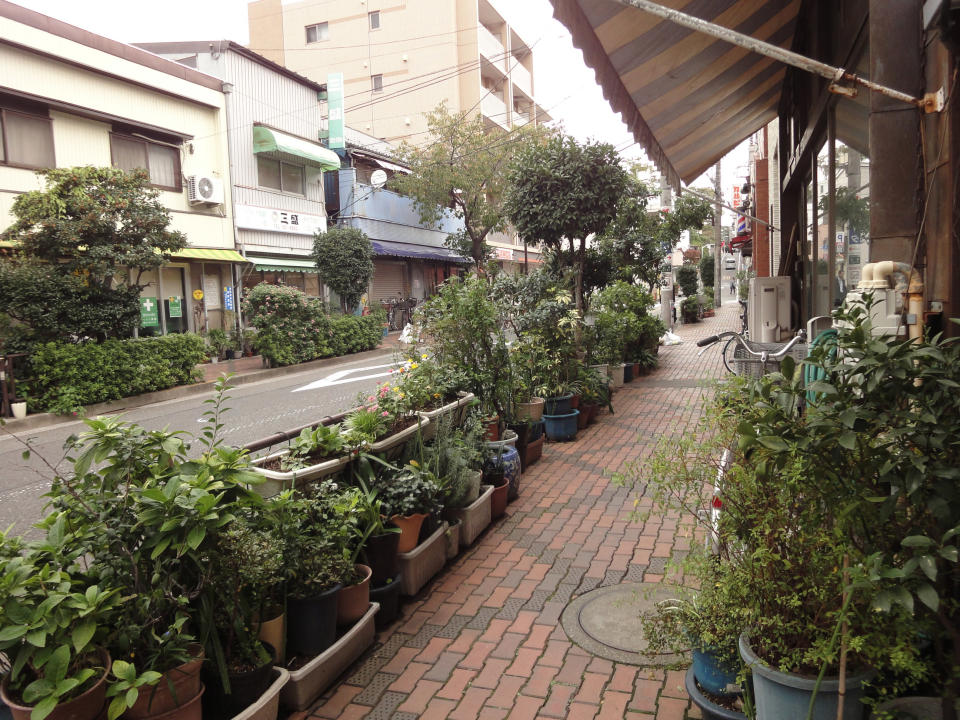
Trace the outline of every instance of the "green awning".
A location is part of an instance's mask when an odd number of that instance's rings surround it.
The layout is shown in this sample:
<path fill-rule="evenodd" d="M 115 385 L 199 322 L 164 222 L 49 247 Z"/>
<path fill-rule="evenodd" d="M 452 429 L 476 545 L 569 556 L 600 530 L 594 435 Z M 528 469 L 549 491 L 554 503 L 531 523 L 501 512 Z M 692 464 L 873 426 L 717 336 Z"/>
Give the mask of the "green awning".
<path fill-rule="evenodd" d="M 319 270 L 313 261 L 309 259 L 293 258 L 270 258 L 262 257 L 248 259 L 254 263 L 254 269 L 260 271 L 273 271 L 278 272 L 287 271 L 313 273 L 319 273 Z"/>
<path fill-rule="evenodd" d="M 319 144 L 284 133 L 256 124 L 253 128 L 253 153 L 270 152 L 279 152 L 300 157 L 326 170 L 334 170 L 339 169 L 341 165 L 339 155 Z"/>
<path fill-rule="evenodd" d="M 238 252 L 234 250 L 224 249 L 187 248 L 171 254 L 174 259 L 194 259 L 227 262 L 245 263 L 250 262 Z"/>

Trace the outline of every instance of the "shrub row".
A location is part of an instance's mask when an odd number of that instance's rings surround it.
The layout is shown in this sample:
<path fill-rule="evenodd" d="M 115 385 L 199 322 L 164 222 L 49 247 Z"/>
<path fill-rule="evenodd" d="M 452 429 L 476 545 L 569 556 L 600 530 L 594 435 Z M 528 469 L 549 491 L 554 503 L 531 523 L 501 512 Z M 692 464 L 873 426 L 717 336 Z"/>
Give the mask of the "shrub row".
<path fill-rule="evenodd" d="M 179 334 L 153 338 L 118 340 L 108 340 L 102 343 L 87 342 L 79 344 L 52 342 L 35 345 L 29 359 L 28 379 L 30 410 L 35 411 L 49 411 L 67 414 L 83 406 L 195 382 L 195 366 L 206 358 L 204 338 L 193 334 Z"/>

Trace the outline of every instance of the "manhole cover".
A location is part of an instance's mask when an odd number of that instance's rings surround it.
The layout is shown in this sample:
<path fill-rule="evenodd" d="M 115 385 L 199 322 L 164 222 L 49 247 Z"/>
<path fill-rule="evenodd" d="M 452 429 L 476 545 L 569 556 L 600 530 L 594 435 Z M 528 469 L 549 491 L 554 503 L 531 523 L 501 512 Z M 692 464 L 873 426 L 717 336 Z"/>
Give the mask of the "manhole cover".
<path fill-rule="evenodd" d="M 657 666 L 673 665 L 687 659 L 681 654 L 647 654 L 647 643 L 639 617 L 645 611 L 651 609 L 658 601 L 678 596 L 678 589 L 674 586 L 657 583 L 625 583 L 596 589 L 574 599 L 566 608 L 561 617 L 561 624 L 570 639 L 592 654 L 614 661 L 638 665 Z"/>

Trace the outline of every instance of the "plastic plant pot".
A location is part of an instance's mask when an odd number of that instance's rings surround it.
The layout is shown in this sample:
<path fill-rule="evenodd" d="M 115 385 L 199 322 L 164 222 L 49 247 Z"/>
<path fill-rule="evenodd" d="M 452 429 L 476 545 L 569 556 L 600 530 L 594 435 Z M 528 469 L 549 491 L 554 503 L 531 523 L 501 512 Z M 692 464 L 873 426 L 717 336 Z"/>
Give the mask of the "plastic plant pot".
<path fill-rule="evenodd" d="M 577 419 L 579 415 L 579 410 L 574 410 L 568 413 L 556 415 L 544 415 L 545 427 L 547 438 L 552 441 L 569 441 L 575 439 L 577 432 Z"/>

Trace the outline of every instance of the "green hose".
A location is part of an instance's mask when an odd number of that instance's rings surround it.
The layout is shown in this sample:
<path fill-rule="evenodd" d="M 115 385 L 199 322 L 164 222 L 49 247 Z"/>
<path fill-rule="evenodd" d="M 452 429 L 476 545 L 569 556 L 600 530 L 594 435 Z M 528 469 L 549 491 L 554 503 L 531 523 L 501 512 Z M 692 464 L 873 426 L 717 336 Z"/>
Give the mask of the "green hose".
<path fill-rule="evenodd" d="M 808 356 L 812 354 L 815 348 L 822 345 L 828 347 L 828 354 L 831 359 L 835 358 L 837 354 L 837 330 L 830 328 L 819 333 L 810 344 L 808 350 Z M 806 363 L 803 367 L 803 375 L 804 385 L 808 386 L 815 382 L 824 378 L 826 374 L 824 368 Z M 806 398 L 808 406 L 816 403 L 821 394 L 807 389 Z"/>

